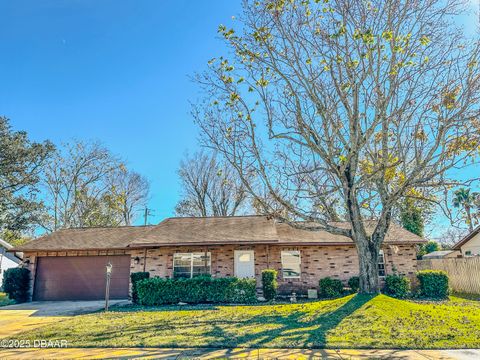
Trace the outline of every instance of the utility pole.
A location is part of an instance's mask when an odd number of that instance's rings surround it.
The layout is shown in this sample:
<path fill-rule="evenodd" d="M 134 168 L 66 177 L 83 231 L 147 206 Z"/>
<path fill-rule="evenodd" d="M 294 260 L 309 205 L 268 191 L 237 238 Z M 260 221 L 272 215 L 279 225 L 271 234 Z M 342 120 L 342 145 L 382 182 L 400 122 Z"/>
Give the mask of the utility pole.
<path fill-rule="evenodd" d="M 147 207 L 145 207 L 144 212 L 144 225 L 146 226 L 148 223 L 148 216 L 151 216 L 152 214 L 152 209 L 150 209 Z"/>

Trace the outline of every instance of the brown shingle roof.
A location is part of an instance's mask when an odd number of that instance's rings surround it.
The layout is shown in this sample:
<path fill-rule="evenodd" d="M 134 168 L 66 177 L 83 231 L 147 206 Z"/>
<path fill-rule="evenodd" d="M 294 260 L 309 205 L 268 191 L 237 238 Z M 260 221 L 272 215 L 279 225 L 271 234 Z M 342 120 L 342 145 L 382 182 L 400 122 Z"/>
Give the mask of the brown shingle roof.
<path fill-rule="evenodd" d="M 324 231 L 314 231 L 300 230 L 283 223 L 279 223 L 267 216 L 237 216 L 233 217 L 201 217 L 169 218 L 154 226 L 139 227 L 97 228 L 73 229 L 64 229 L 39 238 L 15 249 L 17 251 L 104 249 L 122 249 L 134 247 L 145 247 L 187 245 L 241 244 L 316 244 L 320 245 L 329 244 L 352 244 L 352 239 L 342 236 L 334 235 Z M 389 229 L 385 242 L 390 243 L 421 243 L 426 241 L 393 223 Z M 346 226 L 346 222 L 341 225 Z"/>
<path fill-rule="evenodd" d="M 164 245 L 187 244 L 212 244 L 266 242 L 276 242 L 278 239 L 274 221 L 264 216 L 234 216 L 230 217 L 190 217 L 168 218 L 153 228 L 143 237 L 132 240 L 131 247 L 147 244 L 160 244 Z"/>
<path fill-rule="evenodd" d="M 312 243 L 333 244 L 353 243 L 351 238 L 340 235 L 332 234 L 326 231 L 311 231 L 298 229 L 285 224 L 277 224 L 277 232 L 279 236 L 279 242 L 284 243 L 303 243 L 308 244 Z M 395 223 L 391 223 L 384 242 L 391 243 L 402 243 L 406 242 L 417 243 L 422 243 L 427 241 L 417 235 L 410 232 Z M 345 222 L 346 223 L 335 223 L 335 226 L 343 228 L 350 228 L 349 224 Z M 368 233 L 373 233 L 373 223 L 371 227 L 367 222 L 366 229 Z"/>
<path fill-rule="evenodd" d="M 125 227 L 87 228 L 78 228 L 62 229 L 40 237 L 14 249 L 15 251 L 38 250 L 67 250 L 100 249 L 126 249 L 132 240 L 140 236 L 149 231 L 154 226 L 123 226 Z"/>

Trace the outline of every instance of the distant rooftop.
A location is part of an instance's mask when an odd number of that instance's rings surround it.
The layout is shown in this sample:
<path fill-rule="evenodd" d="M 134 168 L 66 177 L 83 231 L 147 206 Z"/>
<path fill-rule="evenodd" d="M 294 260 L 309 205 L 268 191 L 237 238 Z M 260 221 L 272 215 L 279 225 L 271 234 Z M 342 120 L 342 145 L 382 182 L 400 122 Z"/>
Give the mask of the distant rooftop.
<path fill-rule="evenodd" d="M 434 251 L 430 253 L 423 255 L 422 258 L 423 259 L 442 258 L 454 252 L 454 250 L 442 250 L 440 251 Z"/>

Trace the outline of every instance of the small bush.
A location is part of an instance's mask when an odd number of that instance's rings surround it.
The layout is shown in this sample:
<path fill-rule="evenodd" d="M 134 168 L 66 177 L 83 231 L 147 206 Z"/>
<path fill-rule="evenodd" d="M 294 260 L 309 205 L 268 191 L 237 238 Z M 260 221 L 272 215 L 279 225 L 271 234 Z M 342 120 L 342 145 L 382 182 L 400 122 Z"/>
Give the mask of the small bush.
<path fill-rule="evenodd" d="M 337 279 L 332 279 L 328 277 L 319 280 L 319 293 L 320 297 L 325 298 L 331 298 L 338 297 L 342 296 L 343 292 L 343 285 L 341 281 Z"/>
<path fill-rule="evenodd" d="M 30 278 L 30 271 L 25 268 L 10 268 L 5 271 L 3 277 L 3 288 L 4 292 L 8 294 L 9 299 L 13 300 L 18 303 L 26 302 L 29 298 Z"/>
<path fill-rule="evenodd" d="M 354 293 L 358 292 L 360 286 L 359 281 L 359 277 L 357 276 L 352 276 L 348 281 L 348 285 Z"/>
<path fill-rule="evenodd" d="M 151 276 L 149 272 L 135 272 L 130 275 L 132 287 L 132 301 L 134 304 L 138 304 L 137 284 L 138 282 L 142 280 L 147 279 Z"/>
<path fill-rule="evenodd" d="M 423 270 L 416 273 L 420 284 L 419 288 L 420 296 L 428 298 L 437 299 L 444 299 L 448 297 L 449 293 L 449 281 L 447 273 L 443 271 L 437 270 Z"/>
<path fill-rule="evenodd" d="M 385 286 L 384 291 L 387 295 L 398 298 L 404 298 L 408 296 L 410 289 L 410 281 L 407 277 L 400 275 L 387 275 L 385 279 Z"/>
<path fill-rule="evenodd" d="M 277 290 L 278 286 L 277 281 L 277 271 L 272 269 L 267 269 L 262 271 L 262 284 L 263 294 L 264 298 L 268 301 L 274 300 L 276 298 L 277 294 Z"/>
<path fill-rule="evenodd" d="M 213 278 L 209 276 L 200 276 L 190 279 L 165 279 L 157 277 L 142 280 L 137 283 L 138 302 L 142 305 L 151 306 L 169 304 L 175 304 L 179 302 L 183 302 L 195 304 L 198 303 L 252 303 L 256 302 L 256 279 L 239 279 L 234 277 L 220 278 Z"/>

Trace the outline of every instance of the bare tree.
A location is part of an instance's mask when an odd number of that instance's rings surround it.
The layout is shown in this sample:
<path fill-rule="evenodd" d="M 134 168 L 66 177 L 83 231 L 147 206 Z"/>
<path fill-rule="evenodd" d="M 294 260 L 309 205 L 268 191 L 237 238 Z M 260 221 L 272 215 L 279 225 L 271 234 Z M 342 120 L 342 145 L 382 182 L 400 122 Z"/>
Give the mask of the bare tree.
<path fill-rule="evenodd" d="M 463 237 L 467 235 L 468 232 L 463 229 L 459 229 L 454 227 L 449 227 L 451 228 L 448 228 L 435 239 L 436 240 L 440 243 L 443 249 L 452 249 L 453 246 L 460 241 Z"/>
<path fill-rule="evenodd" d="M 109 184 L 110 198 L 111 207 L 114 208 L 121 217 L 121 221 L 123 225 L 131 225 L 138 215 L 141 208 L 146 206 L 148 201 L 150 189 L 150 183 L 145 177 L 133 171 L 129 171 L 125 166 L 121 166 L 110 175 L 108 180 Z"/>
<path fill-rule="evenodd" d="M 244 210 L 245 202 L 247 196 L 244 185 L 238 176 L 235 170 L 225 163 L 218 162 L 214 155 L 208 155 L 204 153 L 196 153 L 191 157 L 187 156 L 181 162 L 178 173 L 181 181 L 183 193 L 183 197 L 178 203 L 175 210 L 177 215 L 182 216 L 233 216 Z"/>
<path fill-rule="evenodd" d="M 462 13 L 465 4 L 462 0 L 318 1 L 246 0 L 241 18 L 242 34 L 221 25 L 219 31 L 232 51 L 230 56 L 210 60 L 209 71 L 196 77 L 206 97 L 193 108 L 193 114 L 201 129 L 204 144 L 214 149 L 236 169 L 246 188 L 265 211 L 294 226 L 314 231 L 321 230 L 349 237 L 354 241 L 359 255 L 360 287 L 362 293 L 378 292 L 378 254 L 392 219 L 392 212 L 406 198 L 436 201 L 432 196 L 439 186 L 458 183 L 448 177 L 449 170 L 476 161 L 479 145 L 479 44 L 477 40 L 467 39 L 452 21 L 452 16 Z M 335 199 L 340 213 L 344 214 L 348 227 L 332 223 L 327 212 L 320 210 L 325 198 Z M 268 189 L 269 196 L 282 206 L 282 211 L 271 207 L 259 189 Z"/>
<path fill-rule="evenodd" d="M 99 226 L 115 226 L 131 224 L 135 209 L 147 199 L 149 189 L 147 181 L 139 175 L 128 171 L 123 163 L 107 149 L 97 142 L 88 142 L 76 141 L 66 145 L 56 153 L 52 160 L 48 163 L 44 172 L 44 190 L 45 202 L 48 208 L 41 225 L 46 231 L 54 231 L 61 228 Z"/>

